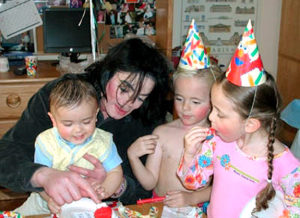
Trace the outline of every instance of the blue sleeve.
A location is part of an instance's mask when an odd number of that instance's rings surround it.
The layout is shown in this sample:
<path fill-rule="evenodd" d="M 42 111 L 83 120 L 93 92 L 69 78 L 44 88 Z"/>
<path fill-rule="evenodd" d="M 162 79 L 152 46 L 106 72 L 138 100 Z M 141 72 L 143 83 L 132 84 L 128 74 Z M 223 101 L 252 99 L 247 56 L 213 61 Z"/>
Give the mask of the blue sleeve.
<path fill-rule="evenodd" d="M 48 167 L 52 167 L 52 159 L 44 153 L 42 148 L 43 146 L 43 144 L 39 139 L 38 137 L 35 144 L 35 151 L 34 158 L 34 162 L 40 164 L 44 165 Z"/>
<path fill-rule="evenodd" d="M 115 144 L 112 139 L 111 141 L 111 145 L 109 147 L 108 154 L 105 160 L 102 162 L 103 166 L 107 172 L 108 172 L 116 167 L 122 163 L 122 160 L 119 155 L 117 151 L 117 149 Z"/>

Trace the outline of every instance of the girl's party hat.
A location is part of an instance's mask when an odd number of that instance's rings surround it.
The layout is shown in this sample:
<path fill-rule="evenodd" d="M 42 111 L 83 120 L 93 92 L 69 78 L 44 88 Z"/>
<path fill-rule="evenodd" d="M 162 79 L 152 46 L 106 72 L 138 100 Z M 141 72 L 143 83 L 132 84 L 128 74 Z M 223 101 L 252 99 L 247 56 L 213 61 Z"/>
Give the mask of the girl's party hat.
<path fill-rule="evenodd" d="M 258 86 L 266 81 L 266 74 L 264 73 L 263 64 L 261 59 L 256 41 L 254 34 L 253 28 L 251 24 L 251 20 L 250 19 L 245 29 L 240 42 L 232 58 L 228 68 L 226 72 L 226 76 L 229 81 L 234 84 L 240 86 L 249 87 Z"/>
<path fill-rule="evenodd" d="M 179 67 L 185 69 L 191 70 L 200 69 L 205 69 L 210 67 L 210 61 L 205 47 L 204 46 L 203 41 L 197 29 L 194 19 L 193 19 L 189 27 L 189 29 L 187 37 L 184 45 L 179 64 Z"/>

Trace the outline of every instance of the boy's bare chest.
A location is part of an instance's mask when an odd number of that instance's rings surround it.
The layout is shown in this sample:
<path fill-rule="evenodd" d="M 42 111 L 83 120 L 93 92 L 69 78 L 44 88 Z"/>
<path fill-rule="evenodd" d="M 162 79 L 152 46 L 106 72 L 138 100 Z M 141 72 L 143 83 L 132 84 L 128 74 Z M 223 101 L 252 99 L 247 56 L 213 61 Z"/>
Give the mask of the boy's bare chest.
<path fill-rule="evenodd" d="M 184 146 L 184 136 L 185 132 L 181 131 L 174 131 L 172 135 L 169 136 L 171 137 L 164 138 L 163 142 L 162 151 L 162 165 L 166 165 L 168 169 L 169 168 L 174 168 L 176 172 L 183 150 Z"/>
<path fill-rule="evenodd" d="M 170 137 L 170 139 L 163 145 L 162 152 L 162 158 L 161 163 L 160 174 L 158 184 L 156 191 L 160 191 L 160 194 L 165 194 L 165 192 L 173 190 L 185 190 L 185 189 L 182 185 L 177 177 L 176 171 L 177 171 L 183 150 L 183 136 L 180 137 L 179 138 L 177 134 L 176 137 Z"/>

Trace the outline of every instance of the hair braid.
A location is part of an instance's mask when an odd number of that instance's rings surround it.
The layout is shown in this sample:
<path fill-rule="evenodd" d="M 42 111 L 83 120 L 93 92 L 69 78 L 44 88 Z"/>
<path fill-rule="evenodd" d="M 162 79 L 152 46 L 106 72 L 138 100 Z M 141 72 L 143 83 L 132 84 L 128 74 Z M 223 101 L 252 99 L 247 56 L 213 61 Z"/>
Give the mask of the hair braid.
<path fill-rule="evenodd" d="M 267 159 L 268 159 L 268 182 L 264 189 L 259 192 L 256 198 L 256 207 L 252 212 L 252 216 L 253 214 L 253 213 L 261 211 L 263 209 L 267 209 L 268 207 L 268 201 L 270 201 L 275 195 L 275 190 L 272 184 L 273 183 L 269 181 L 272 181 L 273 168 L 274 150 L 273 143 L 274 145 L 275 138 L 276 124 L 277 120 L 277 116 L 274 116 L 272 119 L 269 137 L 268 136 L 269 141 L 267 145 L 268 151 Z"/>

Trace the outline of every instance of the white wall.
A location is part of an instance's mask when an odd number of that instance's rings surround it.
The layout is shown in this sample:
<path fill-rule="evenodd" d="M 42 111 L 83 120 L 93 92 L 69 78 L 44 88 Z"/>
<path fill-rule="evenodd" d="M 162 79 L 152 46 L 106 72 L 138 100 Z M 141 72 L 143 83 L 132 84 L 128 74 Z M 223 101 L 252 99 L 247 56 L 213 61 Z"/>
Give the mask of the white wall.
<path fill-rule="evenodd" d="M 280 26 L 281 16 L 281 0 L 258 0 L 259 5 L 258 6 L 258 14 L 257 21 L 258 21 L 256 29 L 256 33 L 255 33 L 265 70 L 273 74 L 276 79 L 277 71 L 278 54 L 279 42 Z"/>
<path fill-rule="evenodd" d="M 279 36 L 280 29 L 281 11 L 281 0 L 257 0 L 258 2 L 257 24 L 255 27 L 255 35 L 258 43 L 259 49 L 264 65 L 265 70 L 273 74 L 276 79 L 277 71 L 278 52 Z M 180 39 L 181 17 L 181 8 L 182 2 L 187 0 L 174 0 L 173 23 L 173 40 L 172 44 L 173 48 L 180 45 Z"/>

